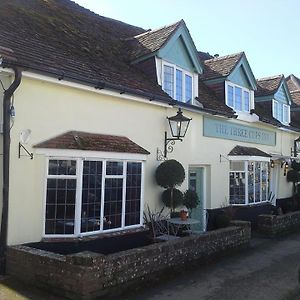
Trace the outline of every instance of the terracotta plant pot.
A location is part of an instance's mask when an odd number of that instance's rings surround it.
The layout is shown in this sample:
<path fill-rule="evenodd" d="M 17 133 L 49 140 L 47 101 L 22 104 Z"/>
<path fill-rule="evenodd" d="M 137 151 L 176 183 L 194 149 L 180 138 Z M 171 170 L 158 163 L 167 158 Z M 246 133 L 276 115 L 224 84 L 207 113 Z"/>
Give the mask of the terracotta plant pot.
<path fill-rule="evenodd" d="M 183 221 L 187 220 L 188 216 L 188 212 L 183 210 L 181 211 L 180 212 L 180 217 L 182 221 Z"/>

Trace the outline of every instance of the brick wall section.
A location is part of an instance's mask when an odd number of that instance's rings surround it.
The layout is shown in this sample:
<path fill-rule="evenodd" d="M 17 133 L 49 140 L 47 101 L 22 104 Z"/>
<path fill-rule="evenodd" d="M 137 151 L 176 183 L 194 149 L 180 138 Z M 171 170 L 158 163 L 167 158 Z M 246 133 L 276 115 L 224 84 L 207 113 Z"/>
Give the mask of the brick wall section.
<path fill-rule="evenodd" d="M 300 229 L 300 211 L 295 211 L 297 212 L 292 212 L 282 215 L 259 215 L 258 218 L 258 228 L 257 228 L 259 232 L 267 236 L 274 237 L 286 234 L 287 233 L 295 231 Z"/>
<path fill-rule="evenodd" d="M 106 294 L 115 289 L 121 290 L 132 284 L 155 277 L 161 276 L 171 268 L 177 267 L 192 262 L 202 263 L 212 256 L 219 255 L 248 246 L 251 236 L 250 222 L 235 221 L 229 227 L 209 232 L 202 235 L 195 235 L 165 242 L 152 244 L 147 246 L 108 255 L 103 255 L 91 252 L 84 252 L 65 256 L 23 246 L 12 246 L 8 248 L 7 267 L 8 274 L 27 283 L 41 287 L 71 299 L 92 299 Z"/>

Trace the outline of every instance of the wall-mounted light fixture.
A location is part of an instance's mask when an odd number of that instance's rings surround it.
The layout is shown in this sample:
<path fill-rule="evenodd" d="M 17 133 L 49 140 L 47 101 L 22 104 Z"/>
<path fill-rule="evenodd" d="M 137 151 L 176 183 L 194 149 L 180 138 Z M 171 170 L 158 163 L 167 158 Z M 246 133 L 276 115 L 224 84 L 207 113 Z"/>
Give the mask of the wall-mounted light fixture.
<path fill-rule="evenodd" d="M 289 163 L 287 162 L 285 162 L 284 169 L 284 176 L 286 176 L 289 168 Z"/>
<path fill-rule="evenodd" d="M 157 149 L 157 160 L 160 161 L 165 160 L 167 157 L 167 153 L 171 153 L 173 150 L 173 146 L 175 145 L 175 141 L 180 140 L 178 141 L 182 141 L 185 136 L 189 126 L 189 124 L 192 119 L 184 116 L 181 110 L 181 108 L 179 108 L 177 113 L 176 115 L 171 117 L 167 117 L 169 124 L 172 137 L 168 138 L 167 136 L 167 132 L 165 130 L 164 145 L 164 150 Z"/>
<path fill-rule="evenodd" d="M 274 160 L 271 160 L 270 163 L 270 167 L 273 168 L 274 168 L 275 164 Z"/>

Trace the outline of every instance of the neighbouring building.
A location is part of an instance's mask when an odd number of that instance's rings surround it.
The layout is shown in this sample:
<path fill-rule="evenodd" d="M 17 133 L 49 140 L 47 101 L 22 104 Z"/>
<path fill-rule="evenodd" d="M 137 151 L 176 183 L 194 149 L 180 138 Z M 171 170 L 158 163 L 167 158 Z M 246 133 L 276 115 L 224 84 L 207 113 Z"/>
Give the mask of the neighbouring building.
<path fill-rule="evenodd" d="M 134 229 L 143 226 L 143 211 L 147 205 L 153 210 L 161 208 L 160 194 L 162 190 L 155 184 L 154 171 L 164 158 L 164 132 L 170 133 L 167 117 L 175 116 L 180 107 L 184 116 L 192 119 L 183 142 L 176 142 L 167 158 L 180 161 L 186 170 L 186 179 L 180 189 L 195 188 L 202 202 L 194 213 L 202 222 L 201 229 L 206 230 L 207 213 L 228 205 L 253 208 L 276 203 L 276 199 L 292 197 L 292 184 L 288 183 L 285 176 L 293 155 L 294 141 L 299 137 L 300 127 L 299 120 L 294 120 L 295 91 L 290 91 L 283 75 L 256 80 L 245 54 L 241 53 L 220 57 L 197 51 L 184 20 L 156 30 L 146 30 L 95 14 L 68 0 L 29 1 L 2 0 L 0 4 L 0 32 L 1 78 L 3 93 L 3 132 L 0 143 L 4 145 L 4 177 L 0 178 L 4 185 L 2 227 L 7 214 L 7 241 L 9 245 L 40 241 L 45 238 L 70 238 Z"/>

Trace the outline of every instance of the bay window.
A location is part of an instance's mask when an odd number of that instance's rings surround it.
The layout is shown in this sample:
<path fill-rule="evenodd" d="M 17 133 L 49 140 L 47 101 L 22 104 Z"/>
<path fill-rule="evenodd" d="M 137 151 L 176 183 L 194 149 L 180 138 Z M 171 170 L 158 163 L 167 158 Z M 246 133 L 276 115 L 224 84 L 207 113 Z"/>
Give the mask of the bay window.
<path fill-rule="evenodd" d="M 193 100 L 193 75 L 189 72 L 185 70 L 180 68 L 175 65 L 163 63 L 163 73 L 162 86 L 164 91 L 171 97 L 178 101 L 184 102 L 188 102 Z"/>
<path fill-rule="evenodd" d="M 266 161 L 230 161 L 230 172 L 229 176 L 230 180 L 230 204 L 235 205 L 245 205 L 259 203 L 268 201 L 269 189 L 269 163 Z"/>
<path fill-rule="evenodd" d="M 143 164 L 141 161 L 92 159 L 75 158 L 69 159 L 57 158 L 59 159 L 50 158 L 48 161 L 48 168 L 46 184 L 45 227 L 45 236 L 52 236 L 67 235 L 74 236 L 125 229 L 142 225 L 142 188 Z"/>
<path fill-rule="evenodd" d="M 226 104 L 230 107 L 237 111 L 248 112 L 250 112 L 251 106 L 251 92 L 250 90 L 243 87 L 238 86 L 231 83 L 226 82 L 225 88 L 226 94 Z"/>

